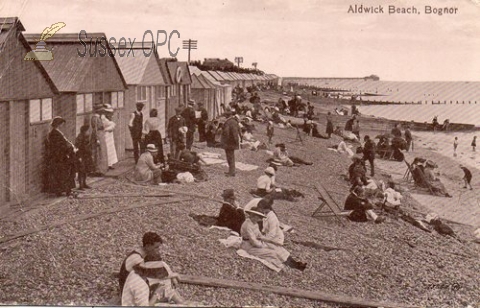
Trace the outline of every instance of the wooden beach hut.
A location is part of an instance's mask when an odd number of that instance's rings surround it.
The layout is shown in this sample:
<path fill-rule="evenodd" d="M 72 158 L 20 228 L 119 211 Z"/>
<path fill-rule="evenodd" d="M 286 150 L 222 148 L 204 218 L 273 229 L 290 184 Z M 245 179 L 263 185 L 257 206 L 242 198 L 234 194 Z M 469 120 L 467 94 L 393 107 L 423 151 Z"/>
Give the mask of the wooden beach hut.
<path fill-rule="evenodd" d="M 192 82 L 191 77 L 189 70 L 188 63 L 186 62 L 170 61 L 166 61 L 167 69 L 172 81 L 172 85 L 169 92 L 166 110 L 166 119 L 168 119 L 174 115 L 175 115 L 175 108 L 182 104 L 186 106 L 190 97 L 190 87 Z"/>
<path fill-rule="evenodd" d="M 133 46 L 114 46 L 121 54 L 126 53 L 131 49 L 134 55 L 121 57 L 118 52 L 115 56 L 117 62 L 129 88 L 125 92 L 125 107 L 122 111 L 123 122 L 127 124 L 122 128 L 126 137 L 125 140 L 125 149 L 132 150 L 133 146 L 128 125 L 131 113 L 136 109 L 136 103 L 140 102 L 144 103 L 144 107 L 143 111 L 144 117 L 144 121 L 149 118 L 150 110 L 154 108 L 158 110 L 158 117 L 163 124 L 160 133 L 165 137 L 165 127 L 168 120 L 165 113 L 167 98 L 167 89 L 168 83 L 162 72 L 161 64 L 156 53 L 157 53 L 153 43 L 146 42 L 142 43 L 134 43 Z"/>
<path fill-rule="evenodd" d="M 54 95 L 59 92 L 39 61 L 24 61 L 25 56 L 32 50 L 22 33 L 25 29 L 18 17 L 0 18 L 0 122 L 2 126 L 2 132 L 0 136 L 0 168 L 1 172 L 0 181 L 0 205 L 19 202 L 25 196 L 29 197 L 35 193 L 41 191 L 42 175 L 39 171 L 42 166 L 42 161 L 36 158 L 43 157 L 44 145 L 44 137 L 48 132 L 50 122 L 58 108 L 58 104 L 54 104 Z"/>
<path fill-rule="evenodd" d="M 53 104 L 53 116 L 62 116 L 67 122 L 63 131 L 66 137 L 73 142 L 82 125 L 89 125 L 94 106 L 99 106 L 105 104 L 111 104 L 115 111 L 113 119 L 117 126 L 114 132 L 116 150 L 119 161 L 125 157 L 125 136 L 123 127 L 126 125 L 122 115 L 122 111 L 124 107 L 124 92 L 127 86 L 119 67 L 114 57 L 107 55 L 112 51 L 108 45 L 104 44 L 105 49 L 98 48 L 94 41 L 107 38 L 104 33 L 91 33 L 86 37 L 82 37 L 83 42 L 89 42 L 85 46 L 79 39 L 79 33 L 65 34 L 58 33 L 47 41 L 47 46 L 52 47 L 53 61 L 41 61 L 41 64 L 58 89 L 59 94 L 54 97 Z M 25 36 L 31 47 L 35 48 L 41 34 L 26 34 Z M 36 165 L 44 158 L 39 155 L 36 159 Z M 43 126 L 42 139 L 48 131 Z M 93 44 L 89 44 L 91 37 Z"/>

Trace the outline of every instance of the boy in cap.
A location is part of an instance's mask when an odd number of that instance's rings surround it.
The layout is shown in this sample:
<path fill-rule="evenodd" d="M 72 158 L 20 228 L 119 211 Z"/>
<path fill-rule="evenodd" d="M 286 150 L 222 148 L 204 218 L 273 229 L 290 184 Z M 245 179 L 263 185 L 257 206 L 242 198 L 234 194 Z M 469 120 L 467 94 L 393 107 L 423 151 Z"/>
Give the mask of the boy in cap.
<path fill-rule="evenodd" d="M 198 102 L 198 110 L 200 113 L 200 117 L 198 120 L 199 141 L 200 142 L 205 142 L 206 140 L 206 127 L 208 120 L 208 112 L 205 107 L 204 107 L 202 102 Z"/>
<path fill-rule="evenodd" d="M 92 188 L 86 184 L 87 175 L 92 169 L 93 162 L 92 159 L 92 154 L 90 140 L 90 136 L 88 133 L 89 125 L 84 125 L 80 128 L 80 132 L 75 141 L 75 146 L 78 150 L 76 155 L 77 161 L 77 169 L 79 185 L 80 190 Z"/>
<path fill-rule="evenodd" d="M 464 176 L 463 179 L 465 184 L 463 188 L 467 188 L 467 185 L 471 190 L 473 189 L 471 185 L 472 174 L 470 170 L 464 166 L 462 165 L 460 165 L 460 167 L 463 171 L 464 172 Z"/>
<path fill-rule="evenodd" d="M 185 125 L 188 129 L 187 133 L 186 134 L 186 148 L 190 151 L 193 144 L 194 134 L 196 126 L 196 116 L 194 108 L 195 103 L 193 100 L 189 100 L 187 108 L 184 109 L 181 114 L 182 116 L 185 120 Z"/>
<path fill-rule="evenodd" d="M 182 111 L 182 107 L 175 108 L 176 115 L 172 116 L 169 120 L 167 128 L 167 138 L 169 139 L 170 147 L 170 153 L 173 157 L 177 157 L 177 145 L 181 142 L 183 142 L 183 134 L 180 132 L 179 128 L 186 126 L 185 119 L 181 115 Z"/>
<path fill-rule="evenodd" d="M 268 121 L 267 127 L 267 131 L 268 143 L 270 144 L 272 143 L 272 139 L 274 135 L 274 128 L 273 123 L 272 121 Z"/>

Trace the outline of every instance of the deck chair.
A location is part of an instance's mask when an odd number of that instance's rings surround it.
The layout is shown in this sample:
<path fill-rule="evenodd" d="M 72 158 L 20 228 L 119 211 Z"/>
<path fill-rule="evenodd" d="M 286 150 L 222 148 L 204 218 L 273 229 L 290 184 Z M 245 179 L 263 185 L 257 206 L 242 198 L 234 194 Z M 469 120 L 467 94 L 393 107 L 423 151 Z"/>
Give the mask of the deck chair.
<path fill-rule="evenodd" d="M 428 189 L 428 190 L 432 195 L 436 195 L 431 184 L 428 182 L 423 171 L 423 170 L 418 167 L 414 167 L 413 164 L 409 164 L 404 160 L 407 165 L 408 169 L 408 171 L 411 175 L 414 182 L 415 187 L 424 188 Z M 406 173 L 407 179 L 409 175 L 409 174 Z"/>
<path fill-rule="evenodd" d="M 316 184 L 315 187 L 319 195 L 318 198 L 321 202 L 317 209 L 312 213 L 311 217 L 335 217 L 344 225 L 343 221 L 339 218 L 342 216 L 348 216 L 352 211 L 343 211 L 340 207 L 331 197 L 327 190 L 320 184 Z"/>

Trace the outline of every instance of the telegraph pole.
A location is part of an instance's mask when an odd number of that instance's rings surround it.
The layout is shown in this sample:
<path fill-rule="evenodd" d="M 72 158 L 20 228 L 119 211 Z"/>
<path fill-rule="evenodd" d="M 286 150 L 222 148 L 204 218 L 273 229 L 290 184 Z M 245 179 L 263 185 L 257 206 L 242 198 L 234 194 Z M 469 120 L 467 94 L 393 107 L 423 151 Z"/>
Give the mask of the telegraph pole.
<path fill-rule="evenodd" d="M 193 49 L 197 49 L 197 40 L 193 40 L 189 39 L 187 40 L 183 40 L 183 49 L 188 49 L 188 62 L 190 65 L 190 51 Z"/>
<path fill-rule="evenodd" d="M 235 57 L 235 62 L 236 62 L 238 67 L 240 67 L 240 63 L 243 63 L 243 57 Z"/>

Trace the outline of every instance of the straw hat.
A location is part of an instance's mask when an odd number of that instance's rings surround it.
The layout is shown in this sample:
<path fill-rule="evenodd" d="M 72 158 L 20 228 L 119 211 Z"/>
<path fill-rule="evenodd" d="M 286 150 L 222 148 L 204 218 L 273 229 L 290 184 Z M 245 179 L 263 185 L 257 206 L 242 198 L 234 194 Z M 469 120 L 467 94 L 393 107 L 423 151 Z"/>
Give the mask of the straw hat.
<path fill-rule="evenodd" d="M 188 104 L 189 105 L 193 106 L 194 104 L 195 106 L 195 101 L 191 99 L 189 99 Z"/>
<path fill-rule="evenodd" d="M 266 218 L 266 216 L 262 213 L 261 213 L 257 207 L 254 207 L 248 210 L 245 210 L 245 214 L 246 213 L 250 215 L 254 215 L 258 216 L 262 218 Z"/>
<path fill-rule="evenodd" d="M 429 160 L 427 160 L 425 164 L 428 168 L 429 167 L 435 168 L 435 163 L 433 161 Z"/>
<path fill-rule="evenodd" d="M 113 113 L 114 111 L 113 107 L 109 104 L 104 104 L 101 109 L 101 111 L 106 112 L 108 112 Z"/>
<path fill-rule="evenodd" d="M 152 152 L 157 152 L 158 150 L 154 144 L 148 144 L 146 148 L 147 151 Z"/>
<path fill-rule="evenodd" d="M 185 134 L 188 132 L 188 127 L 184 126 L 183 126 L 179 128 L 179 132 Z"/>

